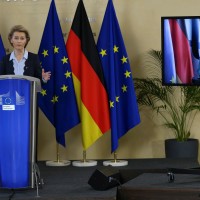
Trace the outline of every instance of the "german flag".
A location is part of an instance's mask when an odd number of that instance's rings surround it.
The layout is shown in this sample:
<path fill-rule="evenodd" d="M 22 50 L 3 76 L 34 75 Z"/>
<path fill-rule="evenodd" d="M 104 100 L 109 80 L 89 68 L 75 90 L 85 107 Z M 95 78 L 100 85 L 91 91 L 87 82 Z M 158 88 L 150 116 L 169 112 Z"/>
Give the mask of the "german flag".
<path fill-rule="evenodd" d="M 82 137 L 84 151 L 94 143 L 94 142 L 110 129 L 110 122 L 108 100 L 107 92 L 106 92 L 100 58 L 99 57 L 97 48 L 94 39 L 85 8 L 82 0 L 80 0 L 77 7 L 71 29 L 66 43 L 66 47 L 72 71 L 76 95 L 79 108 L 82 125 Z"/>

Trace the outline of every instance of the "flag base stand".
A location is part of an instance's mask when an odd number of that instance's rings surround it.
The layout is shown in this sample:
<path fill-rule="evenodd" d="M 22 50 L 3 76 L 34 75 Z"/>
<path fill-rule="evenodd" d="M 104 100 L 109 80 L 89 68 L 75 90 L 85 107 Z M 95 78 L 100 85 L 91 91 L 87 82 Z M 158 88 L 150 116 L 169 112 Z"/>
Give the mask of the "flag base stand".
<path fill-rule="evenodd" d="M 54 161 L 46 161 L 46 166 L 69 166 L 71 163 L 71 161 L 65 160 L 58 161 L 56 160 Z"/>
<path fill-rule="evenodd" d="M 73 161 L 72 164 L 73 166 L 80 167 L 85 167 L 96 166 L 97 165 L 97 161 L 93 160 L 86 160 L 86 152 L 84 149 L 83 154 L 83 160 L 77 161 Z"/>
<path fill-rule="evenodd" d="M 83 161 L 73 161 L 72 164 L 73 166 L 80 167 L 85 167 L 96 166 L 97 165 L 97 161 L 93 160 L 89 160 L 85 161 L 81 160 Z"/>
<path fill-rule="evenodd" d="M 115 167 L 115 166 L 119 167 L 117 166 L 127 166 L 128 165 L 128 161 L 124 160 L 117 160 L 117 154 L 115 150 L 114 155 L 114 160 L 104 161 L 103 164 L 105 166 L 109 166 L 110 165 Z"/>
<path fill-rule="evenodd" d="M 124 160 L 111 160 L 107 161 L 104 161 L 103 164 L 105 166 L 109 166 L 110 165 L 115 167 L 115 166 L 119 167 L 117 166 L 127 166 L 128 165 L 128 161 Z"/>
<path fill-rule="evenodd" d="M 57 142 L 57 149 L 56 147 L 57 155 L 57 160 L 51 161 L 46 161 L 46 166 L 58 166 L 56 167 L 69 166 L 71 163 L 71 161 L 65 160 L 60 160 L 59 145 Z"/>

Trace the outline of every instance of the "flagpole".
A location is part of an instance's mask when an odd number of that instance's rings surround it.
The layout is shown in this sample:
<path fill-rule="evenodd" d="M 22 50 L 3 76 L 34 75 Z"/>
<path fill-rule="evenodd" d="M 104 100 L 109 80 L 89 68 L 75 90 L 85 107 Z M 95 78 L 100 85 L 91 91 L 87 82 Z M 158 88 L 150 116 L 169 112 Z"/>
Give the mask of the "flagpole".
<path fill-rule="evenodd" d="M 65 160 L 61 160 L 60 158 L 60 154 L 59 145 L 57 142 L 56 147 L 56 160 L 50 161 L 46 161 L 46 165 L 49 166 L 69 166 L 71 163 L 71 161 Z"/>
<path fill-rule="evenodd" d="M 128 165 L 128 161 L 126 160 L 118 160 L 117 157 L 117 153 L 115 150 L 113 154 L 114 154 L 114 159 L 112 160 L 104 161 L 103 164 L 105 166 L 110 166 L 108 165 L 115 166 L 127 166 Z"/>
<path fill-rule="evenodd" d="M 80 167 L 85 167 L 96 166 L 97 165 L 97 161 L 93 160 L 87 160 L 86 157 L 86 150 L 83 150 L 83 159 L 78 161 L 73 161 L 72 164 L 73 166 Z"/>
<path fill-rule="evenodd" d="M 57 157 L 57 161 L 59 164 L 60 160 L 60 154 L 59 149 L 59 145 L 58 142 L 56 146 Z"/>

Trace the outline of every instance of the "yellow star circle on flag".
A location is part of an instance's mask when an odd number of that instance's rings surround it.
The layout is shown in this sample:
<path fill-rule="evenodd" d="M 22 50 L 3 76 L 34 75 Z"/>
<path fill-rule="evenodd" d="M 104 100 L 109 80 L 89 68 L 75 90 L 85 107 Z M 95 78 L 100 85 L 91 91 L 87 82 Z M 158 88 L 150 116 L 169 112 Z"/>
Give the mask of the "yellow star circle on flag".
<path fill-rule="evenodd" d="M 113 108 L 114 106 L 114 101 L 110 101 L 110 108 Z"/>
<path fill-rule="evenodd" d="M 41 96 L 43 96 L 47 95 L 46 90 L 42 89 L 40 93 L 43 95 Z"/>
<path fill-rule="evenodd" d="M 48 50 L 44 50 L 42 54 L 44 55 L 44 57 L 48 56 Z"/>
<path fill-rule="evenodd" d="M 129 59 L 127 57 L 123 56 L 122 60 L 121 58 L 123 64 L 126 63 L 127 63 L 127 59 Z"/>
<path fill-rule="evenodd" d="M 54 96 L 52 100 L 50 101 L 53 103 L 59 102 L 58 101 L 58 96 Z"/>
<path fill-rule="evenodd" d="M 106 55 L 107 55 L 106 50 L 101 49 L 100 55 L 101 53 L 102 57 Z"/>
<path fill-rule="evenodd" d="M 68 58 L 66 58 L 65 56 L 61 59 L 63 63 L 63 64 L 68 62 Z"/>
<path fill-rule="evenodd" d="M 65 74 L 66 78 L 71 78 L 71 72 L 67 71 Z"/>
<path fill-rule="evenodd" d="M 126 78 L 130 77 L 131 71 L 130 73 L 127 69 L 126 72 L 123 74 L 127 77 Z"/>
<path fill-rule="evenodd" d="M 118 48 L 115 44 L 113 49 L 115 54 L 117 51 L 118 53 L 119 46 Z"/>
<path fill-rule="evenodd" d="M 59 48 L 55 46 L 54 47 L 54 53 L 59 53 L 59 50 L 58 52 Z"/>
<path fill-rule="evenodd" d="M 123 93 L 126 92 L 127 92 L 127 86 L 123 85 L 122 88 Z"/>
<path fill-rule="evenodd" d="M 62 91 L 65 92 L 66 92 L 68 88 L 69 87 L 63 84 L 63 86 L 61 88 Z"/>

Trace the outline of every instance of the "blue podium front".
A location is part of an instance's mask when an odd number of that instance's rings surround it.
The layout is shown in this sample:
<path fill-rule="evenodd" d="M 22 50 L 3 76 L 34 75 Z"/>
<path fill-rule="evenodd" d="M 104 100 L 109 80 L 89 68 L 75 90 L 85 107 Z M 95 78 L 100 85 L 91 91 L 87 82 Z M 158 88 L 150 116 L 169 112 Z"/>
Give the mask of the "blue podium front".
<path fill-rule="evenodd" d="M 32 135 L 32 95 L 32 82 L 28 80 L 24 79 L 0 79 L 0 187 L 3 188 L 17 189 L 20 188 L 32 187 L 32 167 L 34 160 L 32 154 L 32 144 L 33 140 Z"/>

